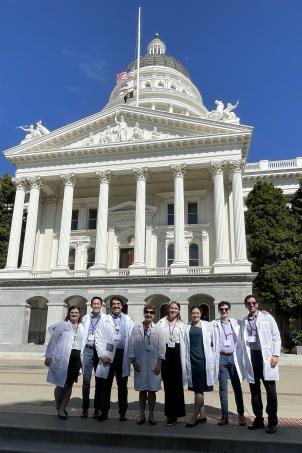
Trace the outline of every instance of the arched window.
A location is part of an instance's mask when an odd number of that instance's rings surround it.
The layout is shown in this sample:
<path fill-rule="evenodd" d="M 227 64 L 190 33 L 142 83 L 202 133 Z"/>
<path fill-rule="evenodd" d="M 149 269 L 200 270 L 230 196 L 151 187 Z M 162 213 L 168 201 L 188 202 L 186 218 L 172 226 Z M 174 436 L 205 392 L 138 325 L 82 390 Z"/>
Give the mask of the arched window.
<path fill-rule="evenodd" d="M 69 252 L 68 265 L 70 270 L 74 270 L 75 268 L 75 259 L 76 251 L 74 247 L 70 247 Z"/>
<path fill-rule="evenodd" d="M 87 261 L 86 268 L 88 269 L 94 264 L 95 260 L 95 249 L 91 247 L 87 249 Z"/>
<path fill-rule="evenodd" d="M 151 88 L 151 84 L 149 81 L 145 83 L 145 88 L 149 88 L 147 89 Z"/>
<path fill-rule="evenodd" d="M 163 88 L 164 86 L 163 82 L 158 82 L 158 86 L 159 88 Z"/>
<path fill-rule="evenodd" d="M 189 246 L 189 266 L 199 266 L 199 254 L 198 245 L 194 243 Z"/>
<path fill-rule="evenodd" d="M 167 267 L 170 267 L 174 260 L 174 244 L 169 244 L 167 251 Z"/>

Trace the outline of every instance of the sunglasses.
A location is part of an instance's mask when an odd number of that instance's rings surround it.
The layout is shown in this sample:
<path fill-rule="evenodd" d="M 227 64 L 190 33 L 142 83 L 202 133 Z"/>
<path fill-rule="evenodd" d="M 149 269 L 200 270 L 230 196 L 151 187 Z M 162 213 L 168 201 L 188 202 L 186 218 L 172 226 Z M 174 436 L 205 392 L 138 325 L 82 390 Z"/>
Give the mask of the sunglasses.
<path fill-rule="evenodd" d="M 219 311 L 221 312 L 225 312 L 229 311 L 229 308 L 220 308 Z"/>
<path fill-rule="evenodd" d="M 246 305 L 249 306 L 253 306 L 257 305 L 257 302 L 246 302 Z"/>
<path fill-rule="evenodd" d="M 146 314 L 154 314 L 156 313 L 152 310 L 147 310 L 143 312 Z"/>

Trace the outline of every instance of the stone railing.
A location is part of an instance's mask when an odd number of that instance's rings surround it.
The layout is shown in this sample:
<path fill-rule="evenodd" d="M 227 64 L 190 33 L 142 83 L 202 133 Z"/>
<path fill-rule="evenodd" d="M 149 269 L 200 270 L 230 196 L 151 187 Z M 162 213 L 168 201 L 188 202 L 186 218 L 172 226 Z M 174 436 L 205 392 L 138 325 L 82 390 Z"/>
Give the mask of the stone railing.
<path fill-rule="evenodd" d="M 147 275 L 168 275 L 170 272 L 170 268 L 150 268 L 146 270 Z"/>
<path fill-rule="evenodd" d="M 246 163 L 245 166 L 244 173 L 255 172 L 253 171 L 274 170 L 283 170 L 299 168 L 302 170 L 302 158 L 300 157 L 295 158 L 297 159 L 281 160 L 272 161 L 266 160 L 261 160 L 258 162 Z"/>
<path fill-rule="evenodd" d="M 188 269 L 187 270 L 189 275 L 195 275 L 210 274 L 212 270 L 212 268 L 210 267 L 204 267 L 206 266 L 201 267 L 197 267 L 193 266 L 195 267 L 188 267 Z"/>
<path fill-rule="evenodd" d="M 129 269 L 127 268 L 121 268 L 119 269 L 108 269 L 107 271 L 107 275 L 110 276 L 128 276 L 129 274 Z"/>
<path fill-rule="evenodd" d="M 32 273 L 32 277 L 35 278 L 51 278 L 52 276 L 52 272 L 50 271 L 35 271 Z"/>

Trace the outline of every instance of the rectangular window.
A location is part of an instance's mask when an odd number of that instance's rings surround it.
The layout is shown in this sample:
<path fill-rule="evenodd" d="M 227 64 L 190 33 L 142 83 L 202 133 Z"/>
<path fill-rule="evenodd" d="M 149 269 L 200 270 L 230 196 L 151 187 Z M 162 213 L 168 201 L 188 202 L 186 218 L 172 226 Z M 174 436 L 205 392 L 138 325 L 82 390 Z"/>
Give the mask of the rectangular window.
<path fill-rule="evenodd" d="M 78 228 L 78 223 L 79 211 L 77 210 L 72 210 L 72 215 L 71 226 L 71 230 L 77 230 Z"/>
<path fill-rule="evenodd" d="M 174 260 L 174 244 L 169 244 L 167 251 L 167 267 L 170 267 Z"/>
<path fill-rule="evenodd" d="M 198 207 L 197 202 L 193 202 L 195 203 L 188 203 L 188 224 L 197 224 L 198 222 Z"/>
<path fill-rule="evenodd" d="M 174 204 L 168 204 L 168 212 L 167 210 L 168 216 L 168 225 L 174 225 Z"/>
<path fill-rule="evenodd" d="M 97 209 L 89 209 L 88 227 L 88 229 L 96 229 L 97 217 Z"/>

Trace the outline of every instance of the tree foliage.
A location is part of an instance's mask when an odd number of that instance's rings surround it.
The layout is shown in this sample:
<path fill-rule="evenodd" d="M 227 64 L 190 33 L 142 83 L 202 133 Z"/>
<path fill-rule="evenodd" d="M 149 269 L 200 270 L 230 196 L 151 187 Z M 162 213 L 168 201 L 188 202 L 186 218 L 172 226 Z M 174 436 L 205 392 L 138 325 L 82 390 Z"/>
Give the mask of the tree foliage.
<path fill-rule="evenodd" d="M 302 178 L 300 181 L 299 187 L 293 198 L 291 200 L 291 210 L 292 214 L 296 219 L 298 223 L 298 225 L 299 233 L 302 234 Z"/>
<path fill-rule="evenodd" d="M 301 316 L 302 298 L 301 259 L 299 251 L 299 229 L 298 222 L 295 216 L 290 214 L 282 190 L 274 187 L 271 183 L 260 181 L 254 187 L 247 197 L 246 204 L 248 209 L 246 213 L 246 227 L 249 259 L 252 263 L 252 270 L 258 273 L 254 283 L 257 290 L 265 302 L 271 305 L 277 315 L 284 316 Z"/>
<path fill-rule="evenodd" d="M 15 187 L 12 179 L 9 174 L 4 174 L 4 176 L 0 178 L 0 268 L 4 267 L 6 262 L 6 258 L 9 238 L 11 221 L 12 217 L 14 200 L 15 196 Z"/>

